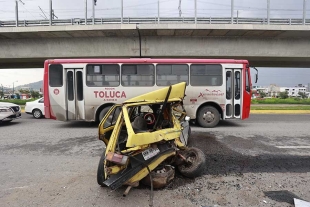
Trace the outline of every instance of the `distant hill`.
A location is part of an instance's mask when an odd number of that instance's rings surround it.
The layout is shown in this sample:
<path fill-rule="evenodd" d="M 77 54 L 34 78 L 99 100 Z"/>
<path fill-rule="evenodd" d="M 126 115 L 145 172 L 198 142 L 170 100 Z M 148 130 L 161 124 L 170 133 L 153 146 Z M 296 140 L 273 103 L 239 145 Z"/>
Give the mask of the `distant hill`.
<path fill-rule="evenodd" d="M 31 89 L 39 91 L 41 88 L 43 91 L 43 81 L 37 81 L 39 82 L 28 83 L 30 84 L 21 85 L 16 87 L 15 86 L 16 90 L 18 90 L 24 87 L 29 87 Z"/>

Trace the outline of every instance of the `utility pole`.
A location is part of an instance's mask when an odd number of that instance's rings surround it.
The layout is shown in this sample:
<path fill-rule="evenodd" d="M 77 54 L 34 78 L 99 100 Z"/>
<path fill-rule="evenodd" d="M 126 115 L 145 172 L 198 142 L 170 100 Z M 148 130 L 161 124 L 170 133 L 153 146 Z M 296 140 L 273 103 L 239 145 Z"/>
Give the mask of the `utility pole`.
<path fill-rule="evenodd" d="M 123 0 L 121 0 L 121 24 L 123 24 Z"/>
<path fill-rule="evenodd" d="M 95 23 L 95 8 L 97 0 L 92 0 L 92 18 L 93 16 L 92 20 L 93 26 Z"/>
<path fill-rule="evenodd" d="M 231 0 L 231 24 L 233 24 L 234 14 L 234 0 Z"/>
<path fill-rule="evenodd" d="M 181 7 L 181 0 L 179 0 L 179 4 L 178 8 L 179 12 L 179 16 L 180 18 L 182 14 Z"/>
<path fill-rule="evenodd" d="M 87 0 L 85 0 L 85 25 L 87 25 Z"/>
<path fill-rule="evenodd" d="M 307 24 L 306 23 L 306 0 L 303 0 L 303 25 Z"/>
<path fill-rule="evenodd" d="M 270 0 L 267 0 L 267 23 L 269 26 L 270 22 Z"/>
<path fill-rule="evenodd" d="M 52 25 L 53 11 L 52 10 L 52 0 L 49 0 L 49 11 L 50 9 L 49 14 L 50 14 L 49 21 L 50 19 L 49 24 L 51 27 Z"/>
<path fill-rule="evenodd" d="M 195 0 L 195 24 L 197 24 L 197 0 Z"/>
<path fill-rule="evenodd" d="M 160 0 L 158 0 L 158 25 L 160 22 Z"/>
<path fill-rule="evenodd" d="M 2 84 L 1 83 L 2 89 L 1 99 L 2 97 L 3 99 L 4 93 L 4 88 Z"/>
<path fill-rule="evenodd" d="M 15 8 L 16 22 L 16 27 L 18 27 L 18 1 L 16 0 L 15 3 Z"/>
<path fill-rule="evenodd" d="M 14 81 L 13 84 L 13 96 L 15 94 L 14 91 L 14 83 L 19 81 Z"/>
<path fill-rule="evenodd" d="M 15 0 L 15 10 L 16 22 L 16 26 L 17 28 L 19 24 L 18 21 L 19 23 L 18 10 L 18 2 L 21 2 L 24 6 L 25 3 L 21 0 Z"/>

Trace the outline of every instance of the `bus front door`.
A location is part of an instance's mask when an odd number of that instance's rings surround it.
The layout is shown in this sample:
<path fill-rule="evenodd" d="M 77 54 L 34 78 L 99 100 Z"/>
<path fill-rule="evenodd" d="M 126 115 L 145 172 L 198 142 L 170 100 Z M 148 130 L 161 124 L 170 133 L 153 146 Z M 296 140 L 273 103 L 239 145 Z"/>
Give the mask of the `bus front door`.
<path fill-rule="evenodd" d="M 241 118 L 241 104 L 242 96 L 241 98 L 242 92 L 241 94 L 242 90 L 241 77 L 242 79 L 241 73 L 241 69 L 226 69 L 226 106 L 225 119 L 228 119 Z"/>
<path fill-rule="evenodd" d="M 81 69 L 66 69 L 66 105 L 67 103 L 66 116 L 67 120 L 81 120 L 85 119 L 84 106 L 83 82 L 83 70 Z"/>

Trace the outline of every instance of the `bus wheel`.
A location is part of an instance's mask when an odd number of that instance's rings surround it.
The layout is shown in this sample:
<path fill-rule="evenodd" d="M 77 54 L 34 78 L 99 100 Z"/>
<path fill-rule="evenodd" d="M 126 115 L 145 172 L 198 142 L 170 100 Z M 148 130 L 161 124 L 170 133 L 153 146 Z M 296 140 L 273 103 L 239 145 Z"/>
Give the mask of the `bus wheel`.
<path fill-rule="evenodd" d="M 200 126 L 207 128 L 212 128 L 216 126 L 219 122 L 220 118 L 220 114 L 218 110 L 215 108 L 211 106 L 203 106 L 198 112 L 197 120 Z"/>
<path fill-rule="evenodd" d="M 99 122 L 101 122 L 101 121 L 109 110 L 110 108 L 111 107 L 106 107 L 102 109 L 99 115 Z"/>

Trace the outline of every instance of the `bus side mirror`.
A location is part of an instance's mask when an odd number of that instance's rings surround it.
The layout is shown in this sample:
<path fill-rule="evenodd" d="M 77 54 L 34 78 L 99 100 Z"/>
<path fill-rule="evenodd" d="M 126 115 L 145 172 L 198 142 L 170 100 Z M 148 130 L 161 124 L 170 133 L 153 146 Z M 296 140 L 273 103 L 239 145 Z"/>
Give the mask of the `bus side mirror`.
<path fill-rule="evenodd" d="M 258 69 L 254 67 L 252 68 L 256 70 L 255 79 L 255 83 L 257 83 L 258 79 Z"/>

